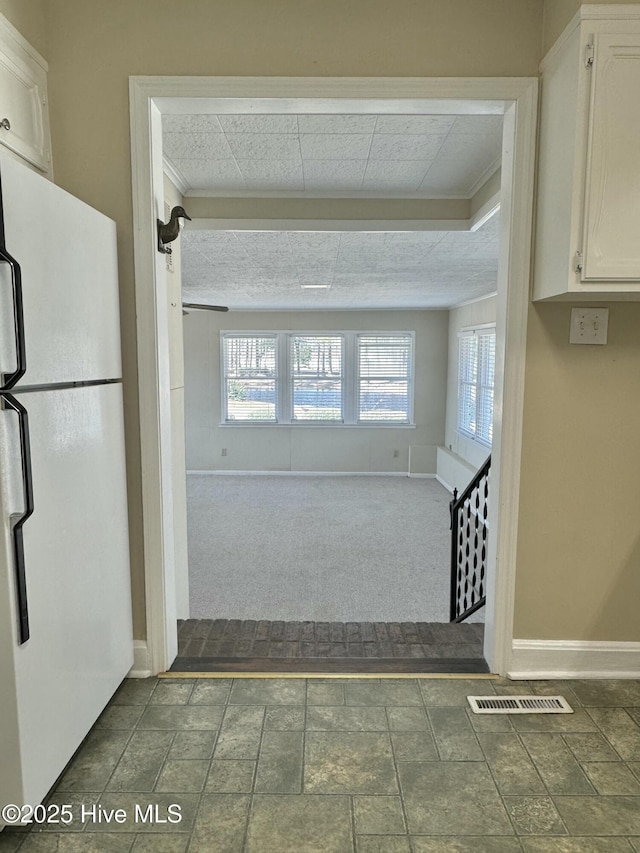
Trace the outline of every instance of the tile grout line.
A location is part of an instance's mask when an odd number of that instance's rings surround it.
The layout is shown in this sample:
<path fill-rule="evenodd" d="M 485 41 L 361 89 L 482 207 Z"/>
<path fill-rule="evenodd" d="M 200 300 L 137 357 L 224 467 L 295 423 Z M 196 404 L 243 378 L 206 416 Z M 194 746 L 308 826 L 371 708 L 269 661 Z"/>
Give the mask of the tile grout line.
<path fill-rule="evenodd" d="M 414 847 L 413 846 L 409 832 L 409 823 L 399 774 L 398 763 L 393 745 L 393 740 L 391 737 L 391 722 L 389 718 L 388 706 L 385 706 L 385 713 L 391 744 L 396 781 L 405 828 L 405 834 L 409 842 L 410 847 Z M 423 694 L 417 681 L 414 683 L 423 701 Z M 416 707 L 424 707 L 422 706 L 413 706 Z M 426 709 L 425 714 L 426 717 Z M 435 746 L 435 738 L 434 743 Z"/>

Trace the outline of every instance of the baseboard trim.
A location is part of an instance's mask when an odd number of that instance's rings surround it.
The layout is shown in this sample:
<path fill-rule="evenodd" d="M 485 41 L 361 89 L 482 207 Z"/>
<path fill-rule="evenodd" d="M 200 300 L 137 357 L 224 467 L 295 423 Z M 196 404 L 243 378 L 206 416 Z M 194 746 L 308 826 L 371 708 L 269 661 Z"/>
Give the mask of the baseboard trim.
<path fill-rule="evenodd" d="M 574 641 L 563 640 L 553 641 L 514 639 L 512 645 L 512 653 L 508 674 L 508 678 L 531 680 L 536 679 L 609 678 L 640 678 L 640 642 Z"/>
<path fill-rule="evenodd" d="M 150 677 L 152 673 L 149 663 L 149 658 L 147 642 L 139 640 L 134 640 L 133 646 L 134 656 L 134 663 L 126 678 L 145 678 Z"/>
<path fill-rule="evenodd" d="M 329 477 L 333 476 L 394 477 L 422 476 L 429 477 L 436 476 L 432 474 L 424 475 L 411 475 L 406 472 L 368 472 L 346 471 L 300 471 L 278 470 L 208 470 L 187 470 L 186 474 L 224 476 L 228 475 L 237 476 L 316 476 Z"/>
<path fill-rule="evenodd" d="M 452 486 L 443 479 L 440 475 L 436 474 L 435 479 L 446 489 L 447 489 L 452 495 L 454 490 Z"/>

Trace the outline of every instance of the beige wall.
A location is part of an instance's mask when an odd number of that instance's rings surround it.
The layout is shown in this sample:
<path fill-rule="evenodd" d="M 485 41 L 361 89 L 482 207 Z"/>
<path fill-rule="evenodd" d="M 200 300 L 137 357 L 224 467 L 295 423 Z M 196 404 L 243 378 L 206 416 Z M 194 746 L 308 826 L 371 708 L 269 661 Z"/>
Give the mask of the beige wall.
<path fill-rule="evenodd" d="M 50 0 L 4 2 L 0 8 L 50 61 L 50 99 L 55 175 L 59 184 L 118 220 L 121 282 L 136 637 L 145 635 L 141 532 L 140 467 L 138 433 L 127 79 L 133 75 L 527 76 L 536 74 L 543 39 L 542 0 L 324 0 L 183 0 L 182 4 L 167 0 Z M 531 310 L 527 358 L 522 502 L 517 571 L 516 637 L 640 640 L 640 623 L 632 607 L 638 599 L 638 543 L 633 541 L 634 515 L 623 508 L 637 504 L 637 441 L 627 417 L 634 416 L 640 346 L 633 332 L 640 320 L 640 306 L 612 306 L 611 342 L 606 348 L 569 348 L 566 342 L 567 306 L 545 306 Z M 578 7 L 574 0 L 555 0 L 546 4 L 545 50 Z M 36 13 L 45 6 L 45 27 Z"/>
<path fill-rule="evenodd" d="M 525 413 L 516 593 L 515 636 L 523 639 L 640 640 L 637 604 L 640 599 L 640 528 L 637 511 L 640 476 L 639 428 L 640 418 L 640 304 L 610 304 L 608 345 L 604 346 L 577 346 L 568 344 L 570 305 L 536 305 L 530 310 L 527 355 Z"/>
<path fill-rule="evenodd" d="M 45 0 L 0 0 L 0 14 L 4 15 L 8 20 L 40 54 L 46 58 L 45 21 L 44 16 Z"/>
<path fill-rule="evenodd" d="M 408 472 L 410 447 L 412 451 L 412 473 L 436 473 L 436 449 L 444 439 L 448 311 L 258 312 L 231 312 L 227 314 L 196 311 L 185 316 L 185 384 L 187 451 L 187 467 L 192 470 L 251 470 L 361 472 Z M 220 330 L 285 331 L 413 331 L 415 335 L 415 362 L 414 427 L 221 426 L 220 353 Z M 223 446 L 228 453 L 221 457 Z"/>
<path fill-rule="evenodd" d="M 578 10 L 581 4 L 581 0 L 545 0 L 544 7 L 543 32 L 543 55 L 547 52 Z M 583 0 L 583 5 L 614 5 L 617 0 Z M 624 4 L 640 3 L 640 0 L 624 0 Z"/>

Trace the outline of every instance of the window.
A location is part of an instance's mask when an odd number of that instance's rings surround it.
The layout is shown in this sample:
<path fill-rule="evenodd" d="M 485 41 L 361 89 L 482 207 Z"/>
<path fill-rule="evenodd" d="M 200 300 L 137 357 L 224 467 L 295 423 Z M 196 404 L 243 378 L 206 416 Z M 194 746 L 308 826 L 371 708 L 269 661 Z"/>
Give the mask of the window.
<path fill-rule="evenodd" d="M 412 420 L 414 334 L 410 333 L 382 333 L 330 332 L 324 333 L 254 332 L 250 333 L 222 333 L 223 397 L 223 422 L 229 424 L 271 424 L 410 425 Z"/>
<path fill-rule="evenodd" d="M 225 419 L 229 421 L 242 421 L 277 422 L 277 403 L 276 390 L 277 384 L 276 335 L 230 335 L 225 337 L 224 356 L 224 381 Z"/>
<path fill-rule="evenodd" d="M 291 420 L 296 421 L 343 421 L 343 338 L 339 336 L 327 336 L 291 335 L 290 340 L 290 371 L 292 386 L 292 405 Z"/>
<path fill-rule="evenodd" d="M 410 394 L 412 337 L 408 335 L 359 335 L 358 340 L 358 420 L 363 423 L 368 422 L 391 422 L 408 423 L 410 419 Z"/>
<path fill-rule="evenodd" d="M 495 327 L 479 327 L 462 331 L 459 337 L 458 423 L 458 430 L 465 435 L 490 447 L 492 442 L 495 357 Z"/>

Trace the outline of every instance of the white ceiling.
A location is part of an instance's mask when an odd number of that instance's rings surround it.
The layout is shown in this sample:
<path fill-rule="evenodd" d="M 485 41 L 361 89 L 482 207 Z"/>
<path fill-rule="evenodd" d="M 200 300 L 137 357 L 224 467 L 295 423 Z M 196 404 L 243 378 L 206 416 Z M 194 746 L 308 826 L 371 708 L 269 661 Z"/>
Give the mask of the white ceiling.
<path fill-rule="evenodd" d="M 500 165 L 502 117 L 494 115 L 206 115 L 164 115 L 163 120 L 163 154 L 181 181 L 184 195 L 191 193 L 230 196 L 272 194 L 312 197 L 331 195 L 354 197 L 469 198 Z"/>
<path fill-rule="evenodd" d="M 183 293 L 185 301 L 229 306 L 237 310 L 317 310 L 419 308 L 444 308 L 494 292 L 496 287 L 498 248 L 498 216 L 493 216 L 479 231 L 361 232 L 266 232 L 185 230 L 181 235 L 183 254 Z M 302 284 L 330 284 L 329 290 L 303 290 Z"/>
<path fill-rule="evenodd" d="M 185 195 L 187 212 L 189 195 L 227 197 L 470 198 L 500 166 L 502 115 L 187 114 L 163 116 L 163 149 L 169 172 Z M 194 222 L 182 233 L 184 301 L 228 306 L 233 310 L 313 310 L 447 308 L 496 291 L 499 217 L 495 216 L 478 231 L 338 231 L 210 230 Z M 327 290 L 303 289 L 304 284 L 328 284 Z"/>

